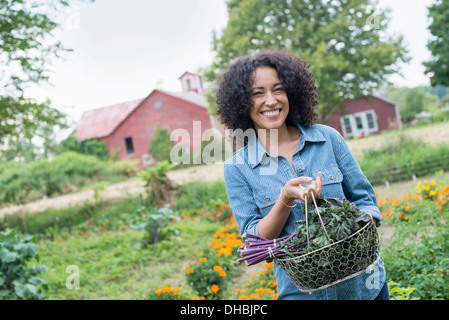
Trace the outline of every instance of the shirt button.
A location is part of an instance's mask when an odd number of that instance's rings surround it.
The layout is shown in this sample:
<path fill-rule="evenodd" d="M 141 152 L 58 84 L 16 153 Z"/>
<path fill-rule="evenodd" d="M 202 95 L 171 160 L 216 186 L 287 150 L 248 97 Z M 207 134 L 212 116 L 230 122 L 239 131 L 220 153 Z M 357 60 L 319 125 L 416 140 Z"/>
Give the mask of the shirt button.
<path fill-rule="evenodd" d="M 266 198 L 267 203 L 270 199 L 267 195 Z"/>
<path fill-rule="evenodd" d="M 301 169 L 298 169 L 298 172 L 301 173 L 303 172 L 303 169 L 299 168 Z"/>
<path fill-rule="evenodd" d="M 333 175 L 330 175 L 329 178 L 331 180 L 333 180 L 334 176 L 333 178 Z"/>

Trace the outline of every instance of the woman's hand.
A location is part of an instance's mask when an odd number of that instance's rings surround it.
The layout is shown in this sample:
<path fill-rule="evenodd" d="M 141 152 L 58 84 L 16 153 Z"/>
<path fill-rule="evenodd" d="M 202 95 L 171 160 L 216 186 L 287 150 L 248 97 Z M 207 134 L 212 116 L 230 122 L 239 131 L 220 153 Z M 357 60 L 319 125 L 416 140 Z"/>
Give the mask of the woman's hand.
<path fill-rule="evenodd" d="M 306 187 L 302 186 L 302 184 L 306 184 L 312 182 L 312 177 L 297 177 L 299 178 L 294 178 L 288 181 L 283 188 L 281 194 L 281 198 L 284 203 L 289 205 L 293 203 L 297 199 L 303 201 L 305 200 L 304 195 L 305 195 Z M 316 189 L 313 195 L 316 197 L 320 195 L 322 186 L 322 176 L 320 171 L 317 175 L 316 184 Z"/>

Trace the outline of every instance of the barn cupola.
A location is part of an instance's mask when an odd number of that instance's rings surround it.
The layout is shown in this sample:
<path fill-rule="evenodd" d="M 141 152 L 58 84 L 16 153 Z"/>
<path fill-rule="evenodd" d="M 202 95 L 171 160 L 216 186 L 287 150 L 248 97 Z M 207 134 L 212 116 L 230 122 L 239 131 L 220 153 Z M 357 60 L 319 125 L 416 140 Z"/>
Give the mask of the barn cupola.
<path fill-rule="evenodd" d="M 198 94 L 203 95 L 202 80 L 200 75 L 194 73 L 188 72 L 186 72 L 181 76 L 178 78 L 181 80 L 182 86 L 182 91 L 185 92 L 194 92 Z"/>

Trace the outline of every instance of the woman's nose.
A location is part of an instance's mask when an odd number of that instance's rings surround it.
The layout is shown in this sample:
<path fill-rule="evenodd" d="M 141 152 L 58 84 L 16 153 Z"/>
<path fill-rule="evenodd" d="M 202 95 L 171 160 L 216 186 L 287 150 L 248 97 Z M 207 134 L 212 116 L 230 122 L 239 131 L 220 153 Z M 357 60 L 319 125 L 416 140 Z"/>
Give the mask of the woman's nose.
<path fill-rule="evenodd" d="M 273 93 L 269 92 L 267 92 L 266 97 L 265 104 L 268 106 L 272 106 L 276 105 L 277 101 L 274 96 Z"/>

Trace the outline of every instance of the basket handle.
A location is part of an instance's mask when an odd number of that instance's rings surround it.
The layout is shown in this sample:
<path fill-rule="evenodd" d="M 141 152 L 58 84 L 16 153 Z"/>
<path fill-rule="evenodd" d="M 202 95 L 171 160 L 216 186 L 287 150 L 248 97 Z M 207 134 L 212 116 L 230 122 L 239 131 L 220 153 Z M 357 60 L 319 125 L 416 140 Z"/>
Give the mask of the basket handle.
<path fill-rule="evenodd" d="M 309 231 L 308 226 L 307 205 L 307 196 L 311 197 L 315 206 L 315 210 L 319 216 L 320 222 L 326 237 L 329 242 L 330 243 L 334 243 L 333 242 L 330 238 L 325 227 L 316 202 L 314 194 L 316 193 L 316 185 L 315 181 L 312 181 L 306 188 L 304 194 L 305 203 L 306 223 L 307 239 L 308 245 L 309 247 Z"/>

